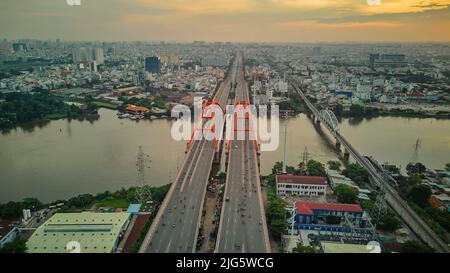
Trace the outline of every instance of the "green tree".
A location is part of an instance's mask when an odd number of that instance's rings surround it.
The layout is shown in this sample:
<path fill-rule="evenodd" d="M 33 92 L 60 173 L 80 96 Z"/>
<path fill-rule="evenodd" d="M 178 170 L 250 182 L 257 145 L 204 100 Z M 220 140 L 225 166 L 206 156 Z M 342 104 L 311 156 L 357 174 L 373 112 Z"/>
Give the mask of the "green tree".
<path fill-rule="evenodd" d="M 358 202 L 358 197 L 356 192 L 355 192 L 349 187 L 345 185 L 338 185 L 335 190 L 336 196 L 337 194 L 337 199 L 339 203 L 353 204 L 357 204 Z"/>
<path fill-rule="evenodd" d="M 276 194 L 274 188 L 270 187 L 267 192 L 268 201 L 267 216 L 268 224 L 268 228 L 270 232 L 273 236 L 278 237 L 284 233 L 287 228 L 286 215 L 286 203 L 280 198 Z"/>
<path fill-rule="evenodd" d="M 71 208 L 85 208 L 91 205 L 95 200 L 94 196 L 91 194 L 82 194 L 75 197 L 69 199 L 65 205 L 66 207 Z"/>
<path fill-rule="evenodd" d="M 224 172 L 220 172 L 217 176 L 219 179 L 224 180 L 225 180 L 226 176 L 226 173 Z"/>
<path fill-rule="evenodd" d="M 22 215 L 22 210 L 25 208 L 21 202 L 15 202 L 11 201 L 5 204 L 0 204 L 0 216 L 17 219 L 21 217 Z"/>
<path fill-rule="evenodd" d="M 329 169 L 333 170 L 340 171 L 341 166 L 342 166 L 340 162 L 338 161 L 331 161 L 331 160 L 327 162 L 327 166 L 328 164 Z"/>
<path fill-rule="evenodd" d="M 364 107 L 360 105 L 356 104 L 352 104 L 350 108 L 350 114 L 353 116 L 360 116 L 364 115 Z"/>
<path fill-rule="evenodd" d="M 307 163 L 307 167 L 306 165 L 307 171 L 309 176 L 326 176 L 326 172 L 324 166 L 320 162 L 313 160 L 309 160 Z"/>
<path fill-rule="evenodd" d="M 4 95 L 4 99 L 5 101 L 0 104 L 0 127 L 10 127 L 21 123 L 51 118 L 77 117 L 83 114 L 83 111 L 76 106 L 66 104 L 63 99 L 53 95 L 46 91 L 42 90 L 38 92 L 26 93 L 9 93 Z"/>
<path fill-rule="evenodd" d="M 43 204 L 36 198 L 26 198 L 22 200 L 22 203 L 25 208 L 30 209 L 32 208 L 37 209 L 37 210 L 42 208 L 43 206 Z"/>
<path fill-rule="evenodd" d="M 341 173 L 351 179 L 360 186 L 364 185 L 368 180 L 368 174 L 367 170 L 363 167 L 355 163 L 352 163 Z"/>
<path fill-rule="evenodd" d="M 0 253 L 24 253 L 27 251 L 26 242 L 26 241 L 27 240 L 16 237 L 13 241 L 5 243 L 3 247 L 3 248 L 0 249 Z"/>
<path fill-rule="evenodd" d="M 419 162 L 418 162 L 414 164 L 410 163 L 406 166 L 406 170 L 408 174 L 408 175 L 417 174 L 421 174 L 426 171 L 426 166 Z"/>
<path fill-rule="evenodd" d="M 418 184 L 420 185 L 416 185 L 411 188 L 408 194 L 409 198 L 418 205 L 421 206 L 426 206 L 428 205 L 428 201 L 431 195 L 431 189 L 428 185 L 424 184 Z"/>
<path fill-rule="evenodd" d="M 386 168 L 385 169 L 389 172 L 393 174 L 400 174 L 400 170 L 397 166 L 393 165 L 388 165 L 384 167 Z"/>
<path fill-rule="evenodd" d="M 384 216 L 383 219 L 381 219 L 379 223 L 376 224 L 377 228 L 381 229 L 381 230 L 389 232 L 393 232 L 397 230 L 397 229 L 401 227 L 401 223 L 399 219 L 394 215 L 390 213 Z"/>
<path fill-rule="evenodd" d="M 450 171 L 450 163 L 447 163 L 445 166 L 446 171 Z"/>
<path fill-rule="evenodd" d="M 308 246 L 304 246 L 299 244 L 298 243 L 296 247 L 292 249 L 292 253 L 318 253 L 318 252 L 314 247 Z"/>
<path fill-rule="evenodd" d="M 405 242 L 403 245 L 402 249 L 404 253 L 432 253 L 435 251 L 429 245 L 418 241 L 408 240 L 410 241 Z"/>
<path fill-rule="evenodd" d="M 279 174 L 283 172 L 283 162 L 278 161 L 278 162 L 275 163 L 272 169 L 272 174 Z M 286 173 L 291 174 L 296 174 L 299 172 L 294 168 L 296 167 L 290 166 L 286 166 Z"/>
<path fill-rule="evenodd" d="M 283 163 L 279 161 L 275 162 L 275 163 L 272 169 L 272 174 L 277 174 L 282 172 L 282 169 Z"/>
<path fill-rule="evenodd" d="M 159 187 L 152 187 L 151 190 L 152 198 L 154 202 L 158 203 L 162 203 L 165 197 L 171 186 L 171 184 L 167 184 Z"/>
<path fill-rule="evenodd" d="M 450 232 L 450 214 L 446 211 L 436 208 L 429 206 L 431 207 L 426 207 L 425 210 L 430 217 L 430 218 L 434 220 L 448 232 Z"/>

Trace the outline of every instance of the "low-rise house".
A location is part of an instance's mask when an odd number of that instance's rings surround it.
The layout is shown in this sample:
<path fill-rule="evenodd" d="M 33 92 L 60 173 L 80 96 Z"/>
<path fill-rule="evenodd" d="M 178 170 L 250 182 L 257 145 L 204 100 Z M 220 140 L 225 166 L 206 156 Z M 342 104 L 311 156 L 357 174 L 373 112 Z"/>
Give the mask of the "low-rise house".
<path fill-rule="evenodd" d="M 281 175 L 276 175 L 276 183 L 277 193 L 280 195 L 305 196 L 326 196 L 327 181 L 326 177 L 312 176 Z"/>
<path fill-rule="evenodd" d="M 130 112 L 134 114 L 141 114 L 145 113 L 150 112 L 150 109 L 149 109 L 145 107 L 137 106 L 129 104 L 128 104 L 126 108 L 126 111 Z"/>
<path fill-rule="evenodd" d="M 295 227 L 300 230 L 305 230 L 326 231 L 347 233 L 358 230 L 358 232 L 371 234 L 373 231 L 373 226 L 371 225 L 366 213 L 363 210 L 358 204 L 325 203 L 314 203 L 297 201 L 295 204 Z"/>

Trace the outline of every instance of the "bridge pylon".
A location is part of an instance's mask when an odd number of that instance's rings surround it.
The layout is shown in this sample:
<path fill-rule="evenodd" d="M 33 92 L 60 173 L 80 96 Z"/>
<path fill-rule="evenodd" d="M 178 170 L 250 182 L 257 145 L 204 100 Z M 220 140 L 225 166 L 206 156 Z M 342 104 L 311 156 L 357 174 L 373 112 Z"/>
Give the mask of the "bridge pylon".
<path fill-rule="evenodd" d="M 199 118 L 195 124 L 194 122 L 194 129 L 191 135 L 191 139 L 187 142 L 187 149 L 190 149 L 194 140 L 200 140 L 204 137 L 204 133 L 209 131 L 213 135 L 214 147 L 217 153 L 220 149 L 220 142 L 222 138 L 223 130 L 223 124 L 220 124 L 220 128 L 216 128 L 216 116 L 215 111 L 220 110 L 223 115 L 224 110 L 218 101 L 212 100 L 206 100 L 202 107 Z M 208 127 L 203 126 L 209 121 L 212 126 Z"/>

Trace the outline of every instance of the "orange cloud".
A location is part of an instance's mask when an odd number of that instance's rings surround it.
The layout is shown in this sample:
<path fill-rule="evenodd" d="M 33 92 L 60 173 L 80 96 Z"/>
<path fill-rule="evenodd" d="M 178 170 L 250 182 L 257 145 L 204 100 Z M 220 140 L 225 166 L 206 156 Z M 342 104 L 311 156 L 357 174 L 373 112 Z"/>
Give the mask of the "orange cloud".
<path fill-rule="evenodd" d="M 136 4 L 147 7 L 154 7 L 180 13 L 198 14 L 221 13 L 227 13 L 240 11 L 251 10 L 251 1 L 245 0 L 167 0 L 163 1 L 159 0 L 131 0 Z"/>

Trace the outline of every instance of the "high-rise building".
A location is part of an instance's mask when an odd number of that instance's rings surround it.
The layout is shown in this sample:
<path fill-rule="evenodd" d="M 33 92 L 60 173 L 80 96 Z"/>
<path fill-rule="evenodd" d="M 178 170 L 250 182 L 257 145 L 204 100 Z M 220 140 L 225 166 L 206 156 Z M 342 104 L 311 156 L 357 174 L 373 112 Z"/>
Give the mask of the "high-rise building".
<path fill-rule="evenodd" d="M 179 56 L 173 55 L 165 55 L 160 57 L 160 62 L 166 65 L 178 65 L 180 63 L 180 59 Z"/>
<path fill-rule="evenodd" d="M 370 54 L 369 57 L 369 67 L 373 68 L 375 65 L 375 60 L 379 58 L 379 54 Z"/>
<path fill-rule="evenodd" d="M 380 54 L 376 53 L 378 54 L 370 54 L 369 57 L 369 66 L 372 68 L 376 66 L 386 66 L 384 65 L 393 66 L 403 66 L 407 64 L 406 59 L 404 54 Z"/>
<path fill-rule="evenodd" d="M 16 52 L 23 51 L 27 51 L 27 45 L 24 43 L 13 43 L 13 50 Z"/>
<path fill-rule="evenodd" d="M 103 48 L 93 48 L 93 60 L 99 65 L 104 64 L 104 53 Z"/>
<path fill-rule="evenodd" d="M 159 58 L 155 56 L 151 57 L 146 57 L 145 60 L 145 71 L 152 73 L 160 73 L 161 71 L 161 63 Z"/>
<path fill-rule="evenodd" d="M 314 56 L 319 56 L 321 52 L 321 48 L 319 47 L 315 47 L 314 46 L 313 51 Z"/>
<path fill-rule="evenodd" d="M 74 63 L 89 62 L 96 61 L 97 64 L 100 65 L 104 63 L 104 53 L 102 48 L 91 48 L 81 47 L 83 48 L 74 49 L 72 53 L 72 55 Z"/>
<path fill-rule="evenodd" d="M 79 63 L 92 61 L 92 57 L 90 53 L 88 48 L 82 47 L 83 48 L 74 49 L 72 53 L 73 61 L 75 63 Z"/>

